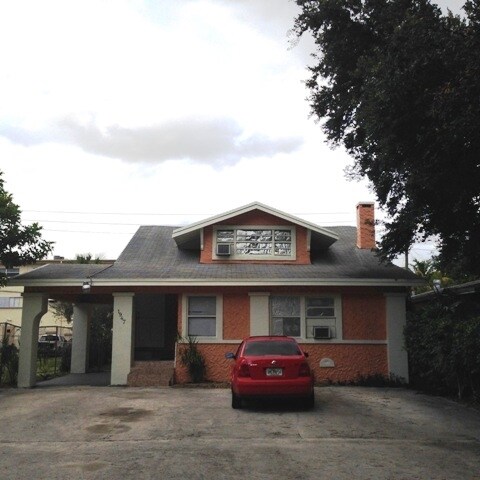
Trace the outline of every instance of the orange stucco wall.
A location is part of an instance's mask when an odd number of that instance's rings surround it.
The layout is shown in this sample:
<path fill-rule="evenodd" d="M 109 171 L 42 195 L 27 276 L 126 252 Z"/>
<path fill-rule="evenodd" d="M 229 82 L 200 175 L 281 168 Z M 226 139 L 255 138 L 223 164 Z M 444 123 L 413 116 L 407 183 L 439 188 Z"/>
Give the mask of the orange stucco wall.
<path fill-rule="evenodd" d="M 353 381 L 359 377 L 377 374 L 388 375 L 388 364 L 386 338 L 386 303 L 383 293 L 373 288 L 341 288 L 291 288 L 287 291 L 292 294 L 305 295 L 328 293 L 340 293 L 342 301 L 343 342 L 301 343 L 302 348 L 309 353 L 309 362 L 314 372 L 317 383 Z M 226 290 L 223 294 L 223 331 L 225 340 L 238 340 L 234 343 L 199 344 L 198 346 L 207 363 L 207 380 L 215 382 L 229 382 L 231 362 L 223 357 L 228 352 L 235 352 L 241 340 L 250 334 L 250 299 L 247 291 L 239 287 L 235 293 Z M 185 347 L 180 344 L 177 349 L 176 381 L 182 383 L 190 381 L 187 370 L 178 360 L 178 350 Z M 320 367 L 320 361 L 325 358 L 333 361 L 334 367 Z M 270 288 L 270 293 L 286 293 L 285 287 Z M 181 302 L 179 302 L 179 331 L 181 331 Z M 355 343 L 362 341 L 385 341 L 385 343 Z M 215 289 L 217 294 L 222 293 Z"/>
<path fill-rule="evenodd" d="M 227 220 L 220 225 L 268 225 L 274 226 L 278 225 L 285 226 L 290 226 L 287 222 L 277 217 L 262 212 L 254 211 Z M 296 225 L 296 260 L 268 260 L 268 263 L 310 264 L 310 254 L 307 250 L 307 230 L 303 227 Z M 232 263 L 255 262 L 255 260 L 239 260 L 217 259 L 212 259 L 213 245 L 213 225 L 204 229 L 203 236 L 203 243 L 204 247 L 200 254 L 200 263 Z M 264 260 L 259 261 L 264 263 Z"/>
<path fill-rule="evenodd" d="M 300 346 L 304 351 L 309 353 L 309 363 L 314 372 L 316 383 L 353 381 L 361 376 L 366 376 L 378 374 L 388 376 L 388 368 L 387 349 L 386 345 L 364 344 L 304 344 Z M 334 367 L 324 368 L 320 367 L 320 360 L 327 358 L 334 362 Z"/>
<path fill-rule="evenodd" d="M 342 298 L 343 330 L 343 338 L 347 340 L 386 340 L 386 301 L 384 295 L 366 295 L 344 294 Z"/>
<path fill-rule="evenodd" d="M 388 376 L 388 365 L 386 345 L 344 344 L 301 344 L 301 348 L 309 354 L 308 361 L 314 373 L 316 384 L 331 382 L 345 382 L 352 381 L 360 377 L 377 374 Z M 229 382 L 232 361 L 225 359 L 225 352 L 236 352 L 238 344 L 200 344 L 198 348 L 205 358 L 207 366 L 206 379 L 213 382 Z M 177 361 L 175 372 L 175 382 L 180 383 L 188 383 L 190 379 L 186 367 Z M 335 367 L 322 368 L 319 363 L 324 357 L 333 361 Z M 179 345 L 179 349 L 184 348 L 183 344 Z"/>
<path fill-rule="evenodd" d="M 223 338 L 226 340 L 234 340 L 246 338 L 250 333 L 250 298 L 246 295 L 227 294 L 223 296 Z"/>

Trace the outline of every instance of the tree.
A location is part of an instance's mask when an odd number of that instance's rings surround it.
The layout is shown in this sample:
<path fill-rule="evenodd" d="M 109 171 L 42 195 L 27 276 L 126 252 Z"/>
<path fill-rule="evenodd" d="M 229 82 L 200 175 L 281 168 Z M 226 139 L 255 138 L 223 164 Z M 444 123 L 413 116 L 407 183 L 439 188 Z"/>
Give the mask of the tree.
<path fill-rule="evenodd" d="M 480 0 L 468 0 L 464 6 L 465 16 L 443 15 L 440 9 L 428 0 L 296 0 L 302 10 L 295 20 L 294 30 L 298 37 L 307 32 L 312 34 L 318 48 L 307 84 L 312 113 L 320 122 L 329 142 L 334 146 L 343 145 L 354 161 L 349 173 L 352 178 L 367 178 L 375 191 L 379 205 L 388 215 L 389 220 L 385 222 L 385 233 L 379 245 L 382 258 L 391 259 L 407 250 L 411 244 L 433 236 L 437 237 L 442 269 L 480 276 L 480 128 Z"/>
<path fill-rule="evenodd" d="M 436 258 L 425 260 L 414 260 L 410 266 L 416 275 L 425 280 L 426 284 L 415 288 L 414 290 L 416 294 L 434 290 L 434 281 L 440 281 L 440 286 L 445 287 L 452 285 L 455 281 L 442 273 L 440 269 L 438 262 Z"/>
<path fill-rule="evenodd" d="M 52 251 L 53 243 L 42 239 L 41 234 L 42 227 L 36 223 L 26 226 L 21 225 L 21 211 L 18 205 L 14 204 L 12 195 L 4 189 L 4 180 L 0 171 L 0 261 L 4 267 L 9 268 L 16 266 L 31 264 L 43 258 Z M 6 276 L 0 273 L 0 287 L 6 284 Z"/>

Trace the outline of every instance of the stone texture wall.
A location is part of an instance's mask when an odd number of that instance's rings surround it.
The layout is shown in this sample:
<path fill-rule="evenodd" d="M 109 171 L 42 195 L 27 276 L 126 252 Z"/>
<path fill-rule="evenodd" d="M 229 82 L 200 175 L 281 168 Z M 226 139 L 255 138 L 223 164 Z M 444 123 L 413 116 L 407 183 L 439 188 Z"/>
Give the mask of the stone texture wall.
<path fill-rule="evenodd" d="M 346 344 L 300 344 L 302 349 L 309 354 L 308 360 L 315 376 L 316 384 L 331 382 L 345 382 L 352 381 L 360 377 L 378 374 L 388 376 L 387 345 Z M 233 360 L 225 359 L 225 352 L 236 352 L 239 344 L 202 344 L 197 347 L 205 357 L 207 365 L 206 380 L 213 382 L 229 382 Z M 181 383 L 191 382 L 187 370 L 178 360 L 175 372 L 175 383 Z M 321 359 L 329 359 L 333 361 L 334 367 L 320 368 Z M 177 349 L 182 349 L 185 345 L 179 345 Z"/>
<path fill-rule="evenodd" d="M 386 320 L 386 302 L 383 292 L 373 288 L 346 288 L 338 287 L 334 288 L 320 287 L 310 288 L 279 287 L 269 289 L 270 293 L 286 293 L 303 295 L 327 293 L 340 293 L 342 300 L 343 343 L 325 342 L 299 344 L 309 355 L 309 361 L 318 383 L 352 381 L 361 376 L 379 375 L 388 375 L 388 366 Z M 233 343 L 203 343 L 198 346 L 207 363 L 207 380 L 214 382 L 229 382 L 232 361 L 224 358 L 225 353 L 236 351 L 242 339 L 250 335 L 250 309 L 249 288 L 239 288 L 233 291 L 226 288 L 223 293 L 223 335 L 224 340 L 238 340 Z M 190 381 L 186 368 L 180 364 L 178 353 L 184 345 L 177 345 L 177 357 L 175 381 L 181 384 Z M 330 359 L 334 364 L 330 367 L 320 367 L 321 359 Z M 179 302 L 178 319 L 179 331 L 181 331 L 181 302 Z M 358 343 L 360 341 L 369 341 L 386 342 L 376 344 Z M 218 288 L 211 287 L 216 294 L 222 293 Z M 332 363 L 326 360 L 322 363 Z"/>
<path fill-rule="evenodd" d="M 242 339 L 250 335 L 250 299 L 248 295 L 225 294 L 223 297 L 223 338 L 226 340 L 237 340 Z"/>
<path fill-rule="evenodd" d="M 199 344 L 198 348 L 204 357 L 207 365 L 206 374 L 206 380 L 213 382 L 228 382 L 230 379 L 230 373 L 232 364 L 232 360 L 225 359 L 225 354 L 228 352 L 236 352 L 239 344 Z M 186 346 L 180 343 L 177 347 L 177 362 L 175 370 L 175 383 L 187 383 L 191 381 L 187 369 L 180 361 L 180 352 Z"/>
<path fill-rule="evenodd" d="M 343 336 L 344 340 L 386 340 L 387 336 L 386 327 L 386 298 L 382 295 L 366 295 L 344 294 L 342 298 Z"/>
<path fill-rule="evenodd" d="M 300 346 L 304 351 L 309 353 L 309 363 L 314 372 L 316 384 L 331 382 L 346 382 L 355 380 L 362 376 L 368 376 L 377 374 L 387 376 L 388 372 L 387 345 L 363 344 L 304 344 Z M 333 361 L 334 366 L 326 368 L 319 367 L 321 359 L 329 359 Z"/>

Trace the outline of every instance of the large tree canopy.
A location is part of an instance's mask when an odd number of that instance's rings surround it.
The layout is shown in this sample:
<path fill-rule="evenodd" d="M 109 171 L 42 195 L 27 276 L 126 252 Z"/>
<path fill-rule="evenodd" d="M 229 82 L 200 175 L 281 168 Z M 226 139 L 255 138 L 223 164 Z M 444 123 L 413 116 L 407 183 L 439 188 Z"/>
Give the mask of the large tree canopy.
<path fill-rule="evenodd" d="M 36 223 L 26 226 L 22 226 L 21 221 L 21 212 L 19 207 L 13 201 L 12 195 L 5 191 L 4 186 L 4 181 L 0 171 L 0 262 L 7 268 L 34 263 L 38 260 L 44 258 L 52 249 L 53 243 L 46 241 L 41 238 L 41 227 Z M 0 274 L 0 286 L 5 283 L 6 277 Z"/>
<path fill-rule="evenodd" d="M 468 0 L 464 6 L 465 16 L 443 15 L 440 9 L 428 0 L 296 0 L 302 11 L 295 20 L 295 32 L 299 37 L 307 31 L 313 35 L 317 48 L 307 85 L 313 115 L 319 119 L 329 141 L 335 145 L 343 145 L 354 160 L 350 175 L 369 179 L 380 205 L 388 215 L 385 233 L 380 244 L 380 250 L 384 257 L 391 259 L 403 252 L 414 242 L 433 236 L 437 238 L 442 266 L 451 272 L 453 267 L 466 273 L 480 276 L 480 0 Z"/>

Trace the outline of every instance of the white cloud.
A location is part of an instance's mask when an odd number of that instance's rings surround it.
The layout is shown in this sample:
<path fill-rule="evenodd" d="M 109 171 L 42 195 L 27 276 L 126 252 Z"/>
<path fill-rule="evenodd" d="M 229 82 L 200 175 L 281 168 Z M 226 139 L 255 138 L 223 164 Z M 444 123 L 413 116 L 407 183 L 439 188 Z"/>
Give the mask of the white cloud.
<path fill-rule="evenodd" d="M 346 181 L 342 170 L 350 160 L 341 150 L 332 151 L 325 145 L 319 127 L 310 120 L 305 87 L 308 41 L 291 49 L 287 35 L 298 7 L 289 0 L 212 0 L 114 1 L 90 0 L 18 1 L 0 3 L 0 160 L 6 186 L 21 207 L 26 221 L 38 220 L 45 228 L 45 238 L 57 241 L 54 253 L 67 256 L 88 252 L 116 258 L 140 223 L 180 225 L 257 200 L 279 209 L 327 226 L 335 222 L 354 224 L 356 201 L 373 199 L 365 184 Z"/>

